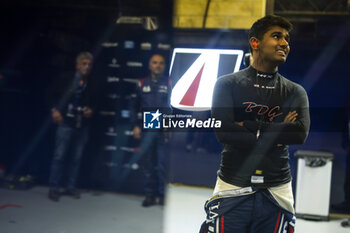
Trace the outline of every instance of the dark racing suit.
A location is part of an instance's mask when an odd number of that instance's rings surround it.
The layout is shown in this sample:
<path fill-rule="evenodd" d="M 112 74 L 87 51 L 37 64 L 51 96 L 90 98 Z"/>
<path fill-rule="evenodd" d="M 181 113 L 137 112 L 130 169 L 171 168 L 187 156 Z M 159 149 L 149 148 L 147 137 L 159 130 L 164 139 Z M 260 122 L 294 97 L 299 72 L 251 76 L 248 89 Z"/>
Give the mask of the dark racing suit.
<path fill-rule="evenodd" d="M 281 216 L 280 207 L 265 188 L 278 187 L 291 181 L 288 146 L 290 144 L 303 144 L 307 137 L 310 123 L 307 94 L 301 86 L 283 77 L 279 73 L 269 74 L 259 72 L 251 66 L 236 73 L 223 76 L 218 79 L 215 86 L 212 105 L 212 117 L 222 121 L 222 127 L 215 130 L 218 141 L 223 144 L 222 158 L 218 178 L 228 184 L 242 188 L 247 187 L 251 188 L 249 195 L 234 195 L 223 197 L 218 196 L 215 200 L 209 200 L 206 206 L 207 214 L 213 204 L 220 206 L 220 202 L 224 202 L 225 210 L 218 208 L 217 218 L 223 218 L 221 222 L 211 226 L 214 220 L 207 217 L 207 222 L 202 225 L 202 232 L 217 232 L 225 232 L 238 232 L 242 233 L 251 232 L 281 232 L 273 230 L 280 225 L 286 227 L 280 230 L 287 229 L 292 232 L 285 223 L 278 223 Z M 283 122 L 288 113 L 295 110 L 299 113 L 295 122 Z M 274 220 L 264 220 L 265 226 L 253 226 L 258 220 L 254 215 L 267 217 Z M 289 222 L 293 221 L 293 213 L 284 212 L 286 216 L 290 216 Z M 234 122 L 244 122 L 242 127 Z M 227 218 L 223 224 L 225 214 Z"/>
<path fill-rule="evenodd" d="M 162 131 L 160 129 L 159 131 L 143 132 L 140 146 L 141 150 L 136 156 L 140 158 L 144 156 L 146 157 L 146 165 L 145 174 L 146 178 L 144 191 L 146 195 L 159 196 L 164 196 L 164 187 L 166 180 L 166 176 L 168 155 L 165 151 L 165 139 Z M 131 118 L 132 122 L 135 126 L 137 125 L 142 128 L 142 125 L 138 123 L 136 114 L 140 111 L 157 111 L 158 108 L 162 114 L 170 112 L 170 99 L 171 87 L 169 78 L 165 76 L 161 77 L 154 81 L 149 75 L 147 78 L 140 79 L 139 86 L 138 85 L 136 98 L 133 99 L 131 104 L 132 108 Z"/>

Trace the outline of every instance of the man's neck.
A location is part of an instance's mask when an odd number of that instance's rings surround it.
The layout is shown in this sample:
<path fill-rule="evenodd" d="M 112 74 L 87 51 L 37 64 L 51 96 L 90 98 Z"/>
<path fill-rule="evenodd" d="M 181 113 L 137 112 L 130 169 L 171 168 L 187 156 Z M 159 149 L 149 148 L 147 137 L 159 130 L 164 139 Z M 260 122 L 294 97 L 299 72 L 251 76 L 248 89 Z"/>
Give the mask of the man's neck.
<path fill-rule="evenodd" d="M 84 80 L 85 81 L 87 77 L 86 75 L 83 75 L 78 72 L 76 72 L 76 77 L 80 80 Z"/>
<path fill-rule="evenodd" d="M 86 77 L 86 75 L 82 75 L 77 72 L 76 75 L 76 76 L 78 80 L 79 86 L 83 86 L 86 82 L 87 75 Z"/>
<path fill-rule="evenodd" d="M 152 74 L 150 75 L 152 80 L 155 81 L 156 81 L 162 76 L 160 75 Z"/>
<path fill-rule="evenodd" d="M 268 73 L 274 73 L 278 71 L 278 65 L 274 64 L 271 63 L 263 60 L 258 57 L 259 58 L 254 58 L 253 63 L 251 65 L 252 67 L 261 72 Z"/>

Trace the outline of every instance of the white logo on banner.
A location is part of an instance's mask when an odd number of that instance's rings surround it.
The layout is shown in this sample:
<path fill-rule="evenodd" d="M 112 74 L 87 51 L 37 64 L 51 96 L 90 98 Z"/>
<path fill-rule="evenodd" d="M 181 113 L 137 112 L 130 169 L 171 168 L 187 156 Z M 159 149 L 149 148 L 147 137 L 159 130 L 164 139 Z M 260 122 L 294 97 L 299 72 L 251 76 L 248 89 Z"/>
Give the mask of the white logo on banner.
<path fill-rule="evenodd" d="M 232 64 L 233 72 L 238 72 L 243 56 L 243 50 L 228 50 L 206 49 L 188 49 L 178 48 L 174 50 L 170 70 L 171 72 L 174 60 L 177 53 L 181 53 L 200 54 L 200 55 L 176 83 L 172 90 L 171 101 L 172 106 L 183 110 L 198 111 L 210 110 L 214 86 L 217 79 L 220 60 L 220 55 L 237 55 L 236 64 Z"/>

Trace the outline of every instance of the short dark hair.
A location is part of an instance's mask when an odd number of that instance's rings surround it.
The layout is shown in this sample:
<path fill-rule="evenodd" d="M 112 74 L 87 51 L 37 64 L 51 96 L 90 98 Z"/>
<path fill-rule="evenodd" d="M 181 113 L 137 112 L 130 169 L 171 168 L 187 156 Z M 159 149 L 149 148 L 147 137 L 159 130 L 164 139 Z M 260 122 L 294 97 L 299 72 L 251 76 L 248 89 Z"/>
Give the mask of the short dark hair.
<path fill-rule="evenodd" d="M 90 52 L 86 51 L 82 52 L 81 52 L 77 55 L 76 60 L 77 65 L 81 60 L 86 59 L 93 60 L 93 56 Z"/>
<path fill-rule="evenodd" d="M 256 21 L 252 26 L 249 33 L 249 39 L 253 37 L 255 37 L 260 40 L 262 40 L 265 33 L 273 26 L 279 26 L 289 32 L 293 29 L 293 25 L 289 22 L 289 20 L 283 17 L 274 15 L 268 15 Z M 250 47 L 250 51 L 252 52 L 252 48 L 249 46 Z"/>

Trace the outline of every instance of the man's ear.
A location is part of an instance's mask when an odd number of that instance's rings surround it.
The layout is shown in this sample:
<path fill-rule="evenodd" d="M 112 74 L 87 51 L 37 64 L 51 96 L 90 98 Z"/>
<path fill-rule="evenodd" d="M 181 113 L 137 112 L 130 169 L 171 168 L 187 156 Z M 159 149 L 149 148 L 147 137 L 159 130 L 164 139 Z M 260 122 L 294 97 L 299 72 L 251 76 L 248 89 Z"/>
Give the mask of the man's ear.
<path fill-rule="evenodd" d="M 249 40 L 250 45 L 254 51 L 255 50 L 258 49 L 259 45 L 259 40 L 255 37 L 251 37 Z"/>

